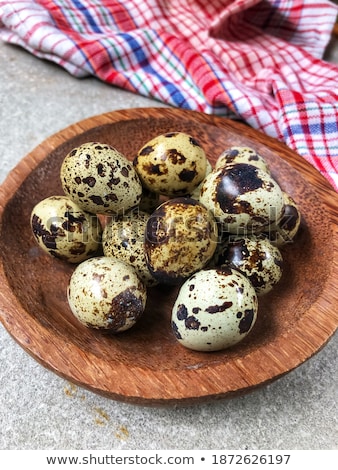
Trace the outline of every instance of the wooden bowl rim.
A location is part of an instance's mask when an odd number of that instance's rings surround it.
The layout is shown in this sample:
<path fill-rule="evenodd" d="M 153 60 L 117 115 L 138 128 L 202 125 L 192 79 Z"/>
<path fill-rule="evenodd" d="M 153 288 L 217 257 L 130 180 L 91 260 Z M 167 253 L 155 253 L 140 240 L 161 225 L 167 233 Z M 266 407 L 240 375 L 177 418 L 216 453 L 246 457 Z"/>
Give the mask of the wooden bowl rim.
<path fill-rule="evenodd" d="M 2 288 L 0 295 L 0 320 L 11 336 L 30 354 L 44 366 L 66 379 L 90 390 L 113 399 L 137 404 L 150 405 L 186 404 L 205 402 L 212 399 L 228 397 L 249 391 L 257 387 L 270 382 L 294 369 L 318 352 L 334 334 L 338 325 L 338 313 L 335 281 L 338 277 L 337 194 L 323 176 L 309 163 L 283 144 L 241 123 L 224 118 L 186 110 L 158 107 L 160 108 L 135 108 L 114 111 L 91 117 L 73 124 L 49 137 L 23 158 L 8 175 L 0 187 L 0 236 L 3 228 L 2 218 L 8 202 L 33 170 L 47 157 L 50 152 L 69 139 L 98 126 L 125 121 L 150 118 L 161 119 L 184 119 L 245 133 L 248 137 L 261 143 L 268 147 L 277 145 L 282 149 L 281 156 L 287 162 L 309 182 L 326 208 L 334 236 L 330 272 L 324 289 L 317 301 L 302 317 L 294 328 L 281 335 L 263 350 L 258 349 L 245 358 L 245 365 L 241 356 L 224 363 L 183 370 L 150 370 L 119 364 L 109 371 L 109 377 L 105 376 L 106 364 L 88 351 L 84 351 L 74 344 L 69 344 L 39 323 L 22 307 L 12 290 L 6 275 L 2 258 L 0 262 L 0 277 Z M 73 370 L 64 358 L 61 367 L 55 365 L 55 356 L 61 359 L 61 355 L 78 355 L 83 365 L 82 370 Z M 246 373 L 254 364 L 264 364 L 264 369 L 258 371 L 253 375 Z M 38 331 L 40 337 L 38 342 L 31 341 L 30 334 L 33 330 Z M 196 384 L 201 383 L 200 387 L 189 388 L 189 382 Z M 139 377 L 137 386 L 130 386 L 134 381 L 135 376 Z M 228 384 L 222 377 L 232 377 Z M 23 324 L 26 328 L 17 328 Z"/>

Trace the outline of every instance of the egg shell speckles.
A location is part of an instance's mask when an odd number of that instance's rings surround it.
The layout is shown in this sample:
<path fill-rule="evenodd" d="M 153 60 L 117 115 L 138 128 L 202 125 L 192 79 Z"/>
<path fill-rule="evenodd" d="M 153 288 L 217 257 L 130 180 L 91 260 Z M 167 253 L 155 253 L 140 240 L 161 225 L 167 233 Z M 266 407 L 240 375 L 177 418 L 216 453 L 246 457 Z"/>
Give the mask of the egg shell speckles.
<path fill-rule="evenodd" d="M 112 146 L 96 142 L 88 142 L 72 150 L 64 159 L 60 172 L 61 183 L 65 194 L 86 211 L 97 214 L 108 214 L 126 211 L 138 205 L 142 194 L 142 186 L 138 176 L 132 164 L 128 159 Z"/>
<path fill-rule="evenodd" d="M 81 323 L 90 328 L 108 330 L 113 333 L 118 333 L 128 330 L 135 324 L 144 312 L 147 297 L 146 288 L 137 275 L 133 267 L 121 261 L 106 257 L 98 257 L 85 261 L 77 266 L 72 274 L 68 288 L 68 300 L 71 311 Z"/>
<path fill-rule="evenodd" d="M 199 184 L 205 176 L 207 167 L 207 159 L 204 151 L 196 139 L 186 133 L 178 132 L 171 132 L 156 137 L 147 142 L 139 151 L 134 160 L 134 165 L 144 187 L 154 192 L 171 197 L 185 196 L 191 193 Z"/>
<path fill-rule="evenodd" d="M 274 222 L 280 220 L 283 211 L 284 203 L 282 190 L 276 181 L 266 172 L 252 165 L 242 163 L 224 167 L 213 171 L 206 177 L 201 190 L 200 201 L 203 204 L 213 213 L 215 217 L 223 226 L 225 231 L 234 234 L 248 234 L 261 232 Z"/>
<path fill-rule="evenodd" d="M 71 263 L 79 263 L 95 255 L 101 244 L 102 229 L 97 216 L 84 211 L 68 197 L 64 196 L 51 196 L 40 201 L 32 210 L 30 220 L 32 231 L 39 246 L 48 254 L 55 257 Z"/>
<path fill-rule="evenodd" d="M 215 165 L 215 169 L 221 168 L 225 166 L 239 163 L 243 163 L 250 164 L 265 171 L 265 172 L 270 173 L 269 167 L 265 159 L 252 148 L 248 147 L 237 147 L 235 146 L 223 151 L 216 161 Z"/>
<path fill-rule="evenodd" d="M 277 247 L 281 247 L 293 241 L 299 230 L 301 222 L 301 214 L 298 206 L 294 199 L 290 195 L 283 191 L 284 204 L 283 213 L 281 218 L 276 225 L 276 223 L 271 225 L 267 234 L 272 243 Z"/>
<path fill-rule="evenodd" d="M 148 266 L 152 274 L 159 282 L 177 284 L 205 266 L 214 254 L 217 244 L 218 233 L 216 221 L 211 213 L 197 201 L 189 198 L 175 198 L 162 203 L 148 219 L 145 237 L 145 249 Z"/>
<path fill-rule="evenodd" d="M 181 287 L 172 310 L 171 324 L 173 332 L 179 343 L 189 349 L 200 351 L 218 351 L 235 345 L 244 339 L 252 329 L 256 321 L 258 309 L 258 303 L 257 296 L 253 287 L 247 278 L 236 270 L 228 268 L 222 269 L 211 269 L 199 271 L 189 278 Z"/>
<path fill-rule="evenodd" d="M 245 275 L 249 279 L 256 291 L 257 295 L 263 295 L 271 291 L 276 284 L 280 281 L 283 271 L 283 260 L 282 255 L 278 248 L 274 246 L 266 236 L 261 235 L 247 237 L 239 236 L 231 236 L 219 254 L 216 261 L 216 265 L 228 265 L 237 269 Z"/>
<path fill-rule="evenodd" d="M 133 266 L 142 281 L 148 286 L 154 286 L 157 282 L 151 274 L 148 268 L 145 256 L 144 241 L 146 226 L 149 216 L 150 215 L 142 211 L 132 210 L 124 215 L 113 217 L 106 223 L 103 233 L 102 238 L 103 254 L 107 256 L 119 259 Z"/>

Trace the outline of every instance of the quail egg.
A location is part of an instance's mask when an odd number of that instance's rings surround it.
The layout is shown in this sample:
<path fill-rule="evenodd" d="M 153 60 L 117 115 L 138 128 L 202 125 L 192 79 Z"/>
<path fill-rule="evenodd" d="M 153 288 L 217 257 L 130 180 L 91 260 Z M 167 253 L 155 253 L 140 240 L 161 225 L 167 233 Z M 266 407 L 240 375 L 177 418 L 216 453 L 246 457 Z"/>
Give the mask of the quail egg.
<path fill-rule="evenodd" d="M 65 194 L 86 211 L 97 214 L 108 214 L 126 211 L 138 205 L 142 194 L 142 186 L 138 176 L 132 164 L 128 159 L 112 146 L 96 142 L 89 142 L 79 146 L 66 155 L 62 164 L 60 172 L 61 183 Z"/>
<path fill-rule="evenodd" d="M 233 346 L 243 340 L 252 329 L 256 321 L 258 309 L 258 302 L 255 290 L 248 279 L 238 271 L 227 267 L 222 268 L 202 270 L 192 275 L 181 287 L 172 310 L 171 322 L 172 330 L 179 343 L 189 349 L 200 351 L 218 351 Z"/>
<path fill-rule="evenodd" d="M 283 192 L 284 204 L 283 213 L 281 218 L 277 224 L 276 223 L 269 227 L 268 235 L 272 243 L 278 247 L 280 247 L 288 243 L 292 242 L 299 230 L 300 225 L 301 221 L 301 214 L 299 208 L 297 204 L 291 196 L 285 192 Z"/>
<path fill-rule="evenodd" d="M 70 308 L 74 316 L 83 324 L 89 328 L 108 330 L 113 333 L 120 333 L 133 327 L 144 312 L 147 297 L 146 288 L 137 275 L 133 267 L 121 261 L 106 257 L 96 257 L 83 262 L 76 267 L 69 282 L 67 295 Z"/>
<path fill-rule="evenodd" d="M 191 193 L 205 177 L 207 165 L 207 160 L 205 152 L 197 140 L 190 135 L 182 132 L 170 132 L 156 137 L 146 143 L 139 151 L 134 160 L 134 165 L 144 187 L 154 192 L 171 197 L 185 196 Z"/>
<path fill-rule="evenodd" d="M 90 257 L 95 255 L 101 244 L 101 239 L 102 229 L 99 221 L 96 215 L 85 212 L 79 206 L 66 196 L 51 196 L 42 200 L 36 204 L 31 213 L 30 220 L 31 228 L 37 243 L 44 251 L 53 256 L 71 263 L 79 263 Z"/>
<path fill-rule="evenodd" d="M 270 292 L 276 284 L 280 281 L 283 271 L 283 258 L 278 248 L 272 244 L 268 238 L 264 235 L 253 235 L 248 237 L 244 236 L 230 236 L 227 242 L 215 260 L 215 265 L 228 265 L 242 272 L 250 281 L 259 296 Z"/>
<path fill-rule="evenodd" d="M 217 245 L 218 230 L 216 222 L 211 212 L 196 200 L 189 198 L 174 198 L 166 201 L 159 206 L 148 219 L 145 234 L 145 250 L 148 267 L 153 277 L 162 283 L 177 284 L 205 266 L 212 257 Z"/>
<path fill-rule="evenodd" d="M 121 260 L 133 266 L 142 281 L 148 286 L 152 286 L 157 283 L 151 274 L 148 268 L 145 256 L 144 239 L 146 226 L 149 214 L 136 209 L 129 212 L 122 216 L 113 216 L 107 222 L 103 231 L 102 239 L 103 255 L 111 257 Z"/>
<path fill-rule="evenodd" d="M 269 167 L 267 163 L 263 157 L 259 154 L 253 148 L 247 147 L 234 146 L 227 149 L 223 151 L 216 161 L 215 165 L 215 169 L 221 168 L 227 165 L 238 163 L 245 163 L 250 164 L 259 168 L 268 173 L 270 173 Z"/>
<path fill-rule="evenodd" d="M 276 181 L 266 172 L 252 165 L 239 163 L 212 171 L 205 179 L 202 187 L 199 201 L 212 211 L 216 219 L 224 226 L 224 230 L 233 234 L 240 234 L 244 233 L 248 234 L 261 232 L 268 226 L 281 218 L 284 205 L 282 190 Z"/>

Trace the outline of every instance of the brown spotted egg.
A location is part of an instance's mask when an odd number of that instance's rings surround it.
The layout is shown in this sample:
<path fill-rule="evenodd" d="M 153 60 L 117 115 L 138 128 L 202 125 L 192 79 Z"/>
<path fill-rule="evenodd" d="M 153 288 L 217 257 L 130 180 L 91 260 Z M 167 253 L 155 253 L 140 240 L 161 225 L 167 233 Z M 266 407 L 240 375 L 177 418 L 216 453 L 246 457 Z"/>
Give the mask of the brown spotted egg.
<path fill-rule="evenodd" d="M 137 275 L 133 267 L 121 261 L 106 257 L 97 257 L 83 262 L 76 267 L 70 279 L 67 295 L 70 308 L 73 314 L 81 323 L 90 328 L 108 330 L 113 333 L 120 333 L 133 327 L 144 312 L 147 297 L 146 288 Z"/>
<path fill-rule="evenodd" d="M 189 198 L 173 198 L 161 204 L 148 219 L 145 234 L 145 250 L 148 267 L 153 277 L 162 283 L 177 284 L 205 266 L 214 254 L 217 244 L 218 231 L 216 222 L 211 212 L 196 200 Z"/>
<path fill-rule="evenodd" d="M 153 192 L 172 197 L 185 196 L 191 193 L 199 184 L 205 176 L 207 167 L 207 159 L 204 150 L 195 138 L 183 132 L 170 132 L 156 137 L 146 143 L 139 151 L 134 160 L 134 165 L 144 187 Z"/>
<path fill-rule="evenodd" d="M 225 231 L 234 234 L 246 233 L 247 234 L 261 232 L 267 227 L 276 221 L 279 221 L 282 215 L 284 204 L 282 190 L 276 181 L 266 172 L 250 164 L 239 163 L 212 171 L 205 179 L 202 187 L 199 201 L 212 211 L 215 217 L 222 225 Z"/>
<path fill-rule="evenodd" d="M 62 164 L 60 172 L 61 181 L 64 192 L 81 207 L 86 211 L 97 214 L 108 214 L 126 211 L 138 205 L 142 194 L 142 186 L 138 176 L 132 164 L 128 159 L 112 146 L 96 142 L 88 142 L 79 146 L 66 155 Z"/>
<path fill-rule="evenodd" d="M 145 232 L 149 214 L 138 210 L 133 210 L 123 215 L 112 217 L 106 224 L 103 232 L 102 239 L 103 255 L 111 257 L 121 260 L 133 266 L 142 281 L 148 286 L 152 286 L 157 283 L 151 274 L 148 268 L 145 256 L 144 241 Z"/>
<path fill-rule="evenodd" d="M 269 167 L 265 159 L 252 148 L 250 147 L 246 147 L 234 146 L 227 149 L 222 152 L 218 158 L 215 164 L 215 169 L 221 168 L 225 166 L 237 163 L 245 163 L 250 164 L 259 168 L 266 172 L 270 173 Z"/>
<path fill-rule="evenodd" d="M 83 211 L 80 207 L 69 198 L 65 196 L 51 196 L 40 201 L 32 210 L 30 220 L 31 228 L 37 243 L 47 253 L 57 258 L 73 263 L 78 263 L 95 255 L 101 244 L 102 229 L 99 221 L 96 215 Z"/>
<path fill-rule="evenodd" d="M 299 230 L 301 222 L 301 214 L 298 206 L 294 199 L 290 195 L 283 191 L 284 204 L 283 213 L 281 219 L 276 223 L 269 227 L 267 234 L 272 243 L 278 247 L 281 247 L 286 244 L 292 242 Z"/>
<path fill-rule="evenodd" d="M 191 276 L 181 287 L 172 310 L 171 323 L 173 332 L 179 343 L 189 349 L 200 351 L 218 351 L 235 345 L 244 339 L 252 329 L 256 321 L 258 309 L 258 302 L 256 292 L 248 279 L 237 270 L 225 267 L 221 269 L 209 269 L 200 271 Z"/>
<path fill-rule="evenodd" d="M 280 281 L 283 271 L 283 260 L 282 255 L 278 248 L 272 244 L 268 238 L 264 235 L 253 235 L 251 236 L 230 236 L 227 242 L 218 255 L 215 261 L 215 265 L 227 265 L 236 269 L 243 273 L 250 281 L 259 296 L 270 292 L 276 284 Z"/>

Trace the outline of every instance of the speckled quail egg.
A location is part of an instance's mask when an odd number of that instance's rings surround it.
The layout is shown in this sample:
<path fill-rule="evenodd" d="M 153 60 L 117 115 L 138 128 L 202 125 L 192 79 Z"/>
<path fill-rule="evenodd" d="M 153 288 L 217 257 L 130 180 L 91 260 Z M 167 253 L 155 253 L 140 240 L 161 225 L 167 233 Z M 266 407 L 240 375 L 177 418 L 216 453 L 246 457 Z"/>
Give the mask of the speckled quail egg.
<path fill-rule="evenodd" d="M 261 232 L 268 226 L 281 218 L 284 205 L 282 190 L 276 181 L 266 172 L 252 165 L 241 163 L 218 169 L 210 173 L 205 179 L 202 187 L 199 201 L 212 211 L 216 219 L 224 226 L 224 230 L 233 234 L 247 233 L 246 234 Z"/>
<path fill-rule="evenodd" d="M 138 205 L 142 194 L 142 185 L 132 163 L 128 159 L 112 146 L 96 142 L 89 142 L 81 145 L 67 154 L 61 166 L 60 177 L 64 193 L 86 211 L 97 214 L 108 214 L 126 211 Z"/>
<path fill-rule="evenodd" d="M 111 217 L 107 222 L 103 232 L 102 239 L 103 255 L 111 257 L 121 260 L 133 266 L 142 281 L 148 286 L 154 286 L 157 282 L 151 274 L 148 268 L 145 256 L 144 239 L 147 221 L 150 215 L 137 209 L 120 216 Z"/>
<path fill-rule="evenodd" d="M 161 204 L 148 219 L 145 234 L 145 250 L 148 267 L 153 277 L 162 283 L 177 284 L 205 266 L 212 257 L 217 246 L 218 228 L 212 213 L 196 200 L 189 198 L 173 198 Z"/>
<path fill-rule="evenodd" d="M 198 351 L 218 351 L 233 346 L 243 340 L 252 329 L 256 321 L 258 309 L 258 300 L 255 290 L 248 279 L 238 271 L 226 267 L 222 269 L 213 269 L 201 270 L 190 277 L 181 287 L 172 310 L 171 323 L 173 332 L 179 343 L 187 348 Z"/>
<path fill-rule="evenodd" d="M 301 214 L 298 206 L 294 199 L 290 195 L 283 191 L 284 204 L 283 213 L 281 218 L 277 224 L 276 223 L 269 227 L 267 234 L 272 243 L 278 247 L 281 247 L 288 243 L 292 242 L 299 230 L 301 222 Z"/>
<path fill-rule="evenodd" d="M 215 260 L 215 265 L 228 265 L 242 272 L 250 281 L 259 296 L 270 292 L 276 284 L 280 281 L 283 271 L 283 260 L 282 255 L 277 247 L 273 245 L 265 235 L 254 235 L 250 236 L 230 236 L 227 242 Z"/>
<path fill-rule="evenodd" d="M 216 161 L 215 165 L 215 169 L 221 168 L 227 165 L 238 163 L 245 163 L 250 164 L 259 168 L 268 173 L 270 173 L 269 167 L 265 159 L 252 148 L 248 147 L 233 146 L 228 149 L 224 150 L 220 155 Z"/>
<path fill-rule="evenodd" d="M 89 259 L 77 265 L 70 279 L 67 293 L 69 305 L 73 314 L 81 323 L 90 328 L 108 330 L 113 333 L 119 333 L 127 330 L 134 326 L 144 312 L 147 296 L 146 288 L 137 275 L 133 267 L 119 260 L 103 256 Z"/>
<path fill-rule="evenodd" d="M 40 201 L 32 210 L 30 219 L 31 229 L 38 244 L 44 251 L 53 256 L 71 263 L 78 263 L 95 255 L 101 244 L 101 239 L 102 229 L 99 221 L 96 215 L 85 212 L 79 206 L 66 196 L 50 196 Z"/>
<path fill-rule="evenodd" d="M 154 192 L 171 197 L 185 196 L 191 193 L 199 184 L 205 176 L 207 165 L 207 160 L 205 152 L 197 140 L 190 135 L 182 132 L 170 132 L 156 137 L 146 143 L 139 151 L 134 160 L 134 165 L 144 187 Z"/>

